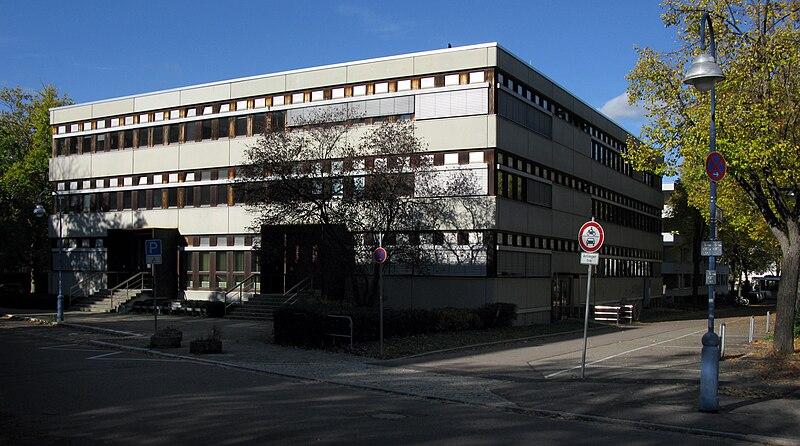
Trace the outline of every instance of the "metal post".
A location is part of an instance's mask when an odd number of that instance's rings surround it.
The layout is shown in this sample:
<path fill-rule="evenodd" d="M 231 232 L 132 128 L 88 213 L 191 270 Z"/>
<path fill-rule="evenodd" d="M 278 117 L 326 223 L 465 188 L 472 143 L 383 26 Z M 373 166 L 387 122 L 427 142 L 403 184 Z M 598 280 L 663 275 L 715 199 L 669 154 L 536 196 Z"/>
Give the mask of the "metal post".
<path fill-rule="evenodd" d="M 585 318 L 584 323 L 584 342 L 582 354 L 581 369 L 581 379 L 584 379 L 585 375 L 585 371 L 586 355 L 588 343 L 588 326 L 589 308 L 590 290 L 592 270 L 592 265 L 588 265 L 587 287 L 586 298 Z"/>
<path fill-rule="evenodd" d="M 725 343 L 726 329 L 726 325 L 723 323 L 720 328 L 720 357 L 724 357 Z"/>
<path fill-rule="evenodd" d="M 153 308 L 154 312 L 154 333 L 158 333 L 158 320 L 157 316 L 158 312 L 157 301 L 156 285 L 155 268 L 155 263 L 152 263 L 151 267 L 152 275 Z"/>
<path fill-rule="evenodd" d="M 63 313 L 63 302 L 64 298 L 62 288 L 62 276 L 63 262 L 62 258 L 64 254 L 64 246 L 62 228 L 63 211 L 62 206 L 62 198 L 60 194 L 57 194 L 59 229 L 59 244 L 58 267 L 59 265 L 58 274 L 58 283 L 57 306 L 56 322 L 59 323 L 63 322 L 64 318 Z"/>
<path fill-rule="evenodd" d="M 384 356 L 384 338 L 383 297 L 383 263 L 379 263 L 378 267 L 379 269 L 378 281 L 379 289 L 379 309 L 380 313 L 379 324 L 380 350 L 380 357 L 383 358 Z"/>
<path fill-rule="evenodd" d="M 767 333 L 768 334 L 770 330 L 770 311 L 767 311 L 766 314 L 766 328 L 765 333 Z"/>
<path fill-rule="evenodd" d="M 379 270 L 378 275 L 379 303 L 379 326 L 380 348 L 380 356 L 382 360 L 384 356 L 384 322 L 383 299 L 383 263 L 385 262 L 380 262 L 378 266 Z M 383 234 L 379 232 L 379 247 L 383 247 L 382 239 Z"/>
<path fill-rule="evenodd" d="M 705 412 L 719 412 L 718 388 L 719 374 L 720 338 L 714 331 L 715 284 L 708 284 L 708 331 L 702 336 L 700 395 L 699 410 Z M 712 24 L 707 11 L 701 18 L 700 36 L 701 50 L 705 51 L 706 47 L 705 40 L 705 26 L 708 26 L 710 37 L 710 56 L 716 63 L 716 51 Z M 711 240 L 717 240 L 716 213 L 716 182 L 709 178 L 710 188 L 710 194 L 709 219 Z M 715 101 L 715 87 L 713 83 L 710 92 L 710 153 L 716 152 Z M 709 258 L 709 269 L 712 275 L 716 276 L 715 258 L 712 254 Z"/>
<path fill-rule="evenodd" d="M 752 343 L 754 339 L 754 332 L 755 316 L 751 316 L 750 321 L 749 328 L 748 343 Z"/>

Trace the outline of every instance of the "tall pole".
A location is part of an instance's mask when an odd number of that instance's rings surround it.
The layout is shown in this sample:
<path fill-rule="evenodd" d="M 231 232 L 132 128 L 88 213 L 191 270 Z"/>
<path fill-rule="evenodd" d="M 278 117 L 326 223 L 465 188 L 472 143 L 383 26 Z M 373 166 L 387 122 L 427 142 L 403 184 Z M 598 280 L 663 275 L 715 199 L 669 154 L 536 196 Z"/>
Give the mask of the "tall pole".
<path fill-rule="evenodd" d="M 708 291 L 708 329 L 702 338 L 700 391 L 699 410 L 703 412 L 719 412 L 718 388 L 719 374 L 719 363 L 720 341 L 719 337 L 714 331 L 714 321 L 716 274 L 715 256 L 709 256 Z M 710 228 L 710 237 L 712 241 L 717 238 L 716 215 L 716 182 L 709 178 L 710 188 L 709 222 Z M 716 62 L 716 51 L 713 28 L 707 11 L 701 18 L 701 50 L 705 50 L 705 26 L 708 26 L 710 38 L 710 50 L 711 58 Z M 710 141 L 709 152 L 713 154 L 716 150 L 715 105 L 715 87 L 712 85 L 710 92 Z"/>
<path fill-rule="evenodd" d="M 63 262 L 62 258 L 64 254 L 63 246 L 62 223 L 62 215 L 63 211 L 62 206 L 62 198 L 60 194 L 57 194 L 58 218 L 59 235 L 58 242 L 59 247 L 58 258 L 58 283 L 57 306 L 56 322 L 59 323 L 63 322 L 63 305 L 62 276 Z"/>

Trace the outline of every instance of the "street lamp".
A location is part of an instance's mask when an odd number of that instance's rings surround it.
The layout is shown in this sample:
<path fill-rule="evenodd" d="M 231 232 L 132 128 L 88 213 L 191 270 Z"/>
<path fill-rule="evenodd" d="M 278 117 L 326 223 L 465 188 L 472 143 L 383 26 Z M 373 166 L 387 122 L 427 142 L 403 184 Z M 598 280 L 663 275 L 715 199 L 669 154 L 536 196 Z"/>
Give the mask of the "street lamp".
<path fill-rule="evenodd" d="M 58 226 L 58 283 L 57 306 L 57 312 L 56 319 L 57 323 L 63 322 L 63 303 L 62 280 L 62 263 L 63 249 L 62 226 L 62 217 L 61 194 L 55 194 L 57 198 Z M 41 203 L 41 199 L 46 190 L 44 190 L 38 194 L 35 207 L 33 211 L 34 216 L 41 218 L 47 215 L 47 212 Z"/>
<path fill-rule="evenodd" d="M 701 92 L 710 91 L 710 107 L 711 111 L 710 128 L 710 155 L 716 151 L 715 104 L 715 83 L 722 81 L 725 77 L 716 61 L 716 51 L 713 28 L 708 12 L 705 12 L 701 19 L 700 35 L 701 53 L 694 59 L 685 76 L 684 83 L 692 85 Z M 702 336 L 701 370 L 699 410 L 705 412 L 719 412 L 718 390 L 719 370 L 720 340 L 714 329 L 715 280 L 708 280 L 708 331 Z M 710 234 L 711 240 L 716 240 L 717 236 L 716 219 L 716 182 L 709 177 L 710 187 Z M 715 258 L 712 254 L 709 258 L 709 275 L 716 277 Z M 707 24 L 710 36 L 710 53 L 706 53 L 705 31 Z"/>

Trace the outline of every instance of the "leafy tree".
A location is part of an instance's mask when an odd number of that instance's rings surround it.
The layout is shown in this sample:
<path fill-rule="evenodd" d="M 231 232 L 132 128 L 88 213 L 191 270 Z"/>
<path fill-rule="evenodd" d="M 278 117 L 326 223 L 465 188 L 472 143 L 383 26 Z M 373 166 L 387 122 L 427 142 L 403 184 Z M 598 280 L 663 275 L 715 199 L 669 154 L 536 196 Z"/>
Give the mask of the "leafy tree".
<path fill-rule="evenodd" d="M 49 108 L 71 104 L 70 98 L 60 94 L 55 87 L 46 85 L 40 91 L 34 92 L 16 88 L 3 88 L 0 92 L 0 193 L 2 197 L 2 208 L 0 212 L 0 230 L 5 234 L 11 234 L 0 247 L 0 267 L 4 271 L 22 272 L 29 270 L 36 272 L 49 262 L 46 228 L 46 219 L 35 219 L 31 214 L 39 194 L 44 190 L 50 191 L 48 176 L 48 160 L 51 154 L 52 136 L 49 121 Z M 44 206 L 49 202 L 49 193 L 43 193 L 42 197 Z"/>
<path fill-rule="evenodd" d="M 382 235 L 393 262 L 403 264 L 420 271 L 444 258 L 461 263 L 478 262 L 479 253 L 485 253 L 484 240 L 458 241 L 459 250 L 441 240 L 437 245 L 453 247 L 446 253 L 433 249 L 425 241 L 399 240 L 411 234 L 432 234 L 439 229 L 486 229 L 492 216 L 487 214 L 486 197 L 479 197 L 477 182 L 469 172 L 461 169 L 439 170 L 433 168 L 433 158 L 423 155 L 427 146 L 416 134 L 411 121 L 385 121 L 371 125 L 363 125 L 345 109 L 327 108 L 316 112 L 301 122 L 295 117 L 290 126 L 269 129 L 245 153 L 245 165 L 239 189 L 255 218 L 254 230 L 260 230 L 261 225 L 289 225 L 316 224 L 323 228 L 325 239 L 333 241 L 345 256 L 352 247 L 349 237 L 354 235 L 362 240 L 355 245 L 356 268 L 369 273 L 359 275 L 366 283 L 354 286 L 353 290 L 362 290 L 361 304 L 370 304 L 374 299 L 374 281 L 369 284 L 370 255 Z M 344 269 L 350 262 L 343 261 L 337 268 Z M 343 271 L 356 281 L 354 271 Z"/>
<path fill-rule="evenodd" d="M 698 39 L 701 14 L 708 10 L 714 27 L 718 60 L 726 75 L 725 81 L 716 85 L 717 150 L 728 160 L 728 178 L 720 183 L 718 203 L 725 209 L 738 209 L 735 203 L 748 202 L 766 223 L 781 247 L 782 278 L 778 301 L 774 348 L 779 354 L 793 351 L 792 328 L 798 300 L 798 279 L 800 274 L 800 190 L 797 179 L 800 174 L 800 9 L 800 0 L 664 0 L 662 20 L 666 26 L 677 28 L 681 45 L 674 51 L 663 53 L 647 48 L 637 48 L 638 62 L 629 75 L 629 100 L 644 106 L 649 123 L 642 128 L 641 143 L 631 140 L 628 160 L 637 167 L 653 169 L 660 173 L 673 174 L 679 173 L 689 192 L 690 202 L 700 210 L 708 209 L 708 183 L 704 173 L 704 161 L 708 152 L 710 95 L 682 85 L 683 72 L 691 57 L 699 51 Z M 726 219 L 734 216 L 728 211 Z"/>

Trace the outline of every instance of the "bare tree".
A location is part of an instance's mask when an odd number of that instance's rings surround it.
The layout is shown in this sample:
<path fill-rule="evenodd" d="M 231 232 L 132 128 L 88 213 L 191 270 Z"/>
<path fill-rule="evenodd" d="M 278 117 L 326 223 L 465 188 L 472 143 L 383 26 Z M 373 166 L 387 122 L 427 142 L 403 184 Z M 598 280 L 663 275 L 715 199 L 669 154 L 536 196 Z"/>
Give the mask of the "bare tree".
<path fill-rule="evenodd" d="M 385 120 L 371 125 L 349 115 L 346 109 L 327 107 L 303 118 L 293 118 L 286 127 L 267 131 L 246 152 L 246 163 L 239 188 L 247 205 L 254 216 L 254 229 L 259 230 L 264 225 L 319 225 L 326 236 L 341 248 L 341 255 L 355 257 L 337 265 L 342 269 L 353 260 L 354 270 L 345 273 L 363 278 L 364 284 L 353 287 L 362 290 L 362 303 L 372 302 L 370 253 L 380 243 L 387 246 L 393 263 L 409 266 L 415 273 L 423 272 L 427 266 L 444 261 L 463 263 L 485 261 L 485 243 L 482 237 L 441 237 L 439 231 L 448 230 L 450 235 L 463 231 L 483 230 L 489 227 L 486 185 L 465 166 L 434 166 L 434 155 L 428 152 L 425 142 L 416 135 L 413 122 L 405 120 Z"/>

